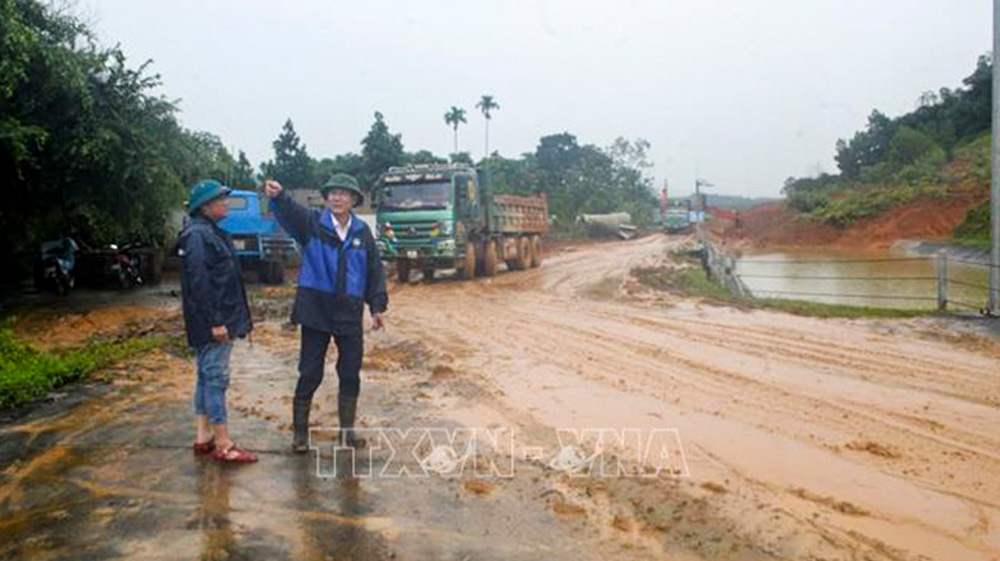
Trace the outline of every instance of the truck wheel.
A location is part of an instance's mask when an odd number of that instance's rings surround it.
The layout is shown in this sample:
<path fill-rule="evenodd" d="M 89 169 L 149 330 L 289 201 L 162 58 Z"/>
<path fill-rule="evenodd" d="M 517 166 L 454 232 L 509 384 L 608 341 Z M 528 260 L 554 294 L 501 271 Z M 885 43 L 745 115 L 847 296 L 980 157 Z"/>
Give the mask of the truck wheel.
<path fill-rule="evenodd" d="M 542 258 L 542 250 L 540 236 L 535 235 L 530 238 L 531 246 L 531 261 L 530 266 L 533 268 L 537 267 L 541 264 Z"/>
<path fill-rule="evenodd" d="M 465 247 L 465 255 L 464 259 L 458 261 L 456 268 L 460 279 L 470 279 L 475 276 L 476 262 L 476 258 L 475 245 L 471 242 L 466 242 Z"/>
<path fill-rule="evenodd" d="M 483 265 L 483 276 L 490 277 L 494 276 L 497 271 L 498 260 L 496 244 L 495 240 L 487 240 L 484 244 L 484 253 L 482 261 Z"/>
<path fill-rule="evenodd" d="M 404 284 L 409 282 L 410 270 L 410 265 L 408 261 L 401 259 L 396 261 L 397 273 L 397 277 L 399 282 Z"/>
<path fill-rule="evenodd" d="M 517 270 L 524 270 L 529 268 L 531 264 L 531 243 L 529 237 L 523 236 L 518 239 L 517 261 L 516 259 Z"/>

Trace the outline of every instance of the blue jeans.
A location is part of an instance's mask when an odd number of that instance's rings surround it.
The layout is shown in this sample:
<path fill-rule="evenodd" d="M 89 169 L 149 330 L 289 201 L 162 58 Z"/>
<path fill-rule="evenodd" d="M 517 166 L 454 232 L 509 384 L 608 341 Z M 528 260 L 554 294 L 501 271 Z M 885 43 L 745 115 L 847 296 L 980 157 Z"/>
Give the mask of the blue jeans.
<path fill-rule="evenodd" d="M 225 425 L 227 420 L 225 400 L 225 396 L 229 383 L 230 368 L 229 364 L 232 348 L 232 342 L 219 343 L 212 342 L 195 349 L 197 369 L 197 382 L 194 397 L 194 405 L 195 415 L 206 415 L 210 424 L 215 425 Z"/>

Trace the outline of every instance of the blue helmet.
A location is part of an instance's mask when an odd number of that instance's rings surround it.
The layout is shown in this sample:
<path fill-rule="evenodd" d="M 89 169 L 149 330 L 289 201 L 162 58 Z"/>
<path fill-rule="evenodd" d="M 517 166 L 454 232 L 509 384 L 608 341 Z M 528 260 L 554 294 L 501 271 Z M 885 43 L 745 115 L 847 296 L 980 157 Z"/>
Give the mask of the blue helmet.
<path fill-rule="evenodd" d="M 194 215 L 198 209 L 207 203 L 217 198 L 229 195 L 232 190 L 215 180 L 201 180 L 194 185 L 191 189 L 190 196 L 188 202 L 188 211 L 189 215 Z"/>

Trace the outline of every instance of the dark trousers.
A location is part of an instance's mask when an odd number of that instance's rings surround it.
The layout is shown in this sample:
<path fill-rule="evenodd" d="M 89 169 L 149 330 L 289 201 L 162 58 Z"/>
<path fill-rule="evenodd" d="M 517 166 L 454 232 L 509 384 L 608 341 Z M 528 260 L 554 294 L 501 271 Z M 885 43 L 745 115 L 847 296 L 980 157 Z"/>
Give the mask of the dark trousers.
<path fill-rule="evenodd" d="M 363 337 L 360 332 L 356 335 L 332 335 L 326 332 L 313 329 L 303 325 L 301 329 L 301 341 L 299 367 L 299 377 L 295 393 L 295 400 L 310 400 L 322 381 L 324 374 L 325 356 L 332 336 L 338 352 L 336 367 L 339 380 L 339 395 L 346 397 L 358 397 L 360 389 L 360 371 L 363 355 Z"/>

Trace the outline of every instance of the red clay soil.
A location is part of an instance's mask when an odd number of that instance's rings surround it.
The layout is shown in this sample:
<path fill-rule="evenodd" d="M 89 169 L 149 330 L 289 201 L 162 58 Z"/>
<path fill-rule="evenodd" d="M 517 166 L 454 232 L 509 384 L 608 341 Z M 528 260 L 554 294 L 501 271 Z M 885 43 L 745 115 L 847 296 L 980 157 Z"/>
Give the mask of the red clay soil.
<path fill-rule="evenodd" d="M 845 227 L 840 227 L 810 221 L 783 206 L 782 202 L 765 204 L 741 213 L 741 225 L 738 230 L 731 221 L 715 222 L 711 231 L 730 243 L 757 248 L 804 247 L 825 247 L 841 249 L 882 249 L 890 247 L 898 240 L 909 239 L 931 240 L 949 238 L 970 209 L 981 202 L 981 197 L 960 197 L 948 200 L 921 200 L 903 204 L 880 215 L 863 219 Z"/>

